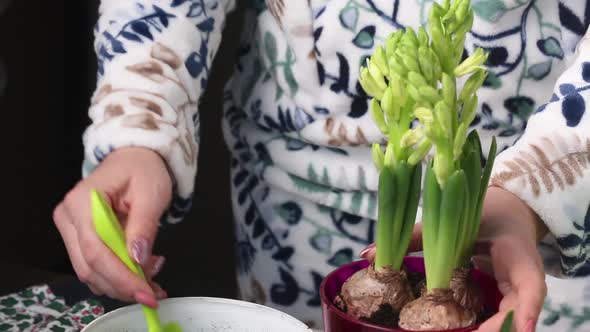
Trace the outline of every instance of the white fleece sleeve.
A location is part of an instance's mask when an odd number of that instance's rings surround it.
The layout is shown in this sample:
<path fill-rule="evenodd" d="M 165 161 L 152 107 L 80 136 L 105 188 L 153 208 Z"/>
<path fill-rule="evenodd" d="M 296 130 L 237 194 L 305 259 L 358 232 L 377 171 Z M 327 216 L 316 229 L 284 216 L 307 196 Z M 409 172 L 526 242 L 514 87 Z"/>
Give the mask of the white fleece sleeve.
<path fill-rule="evenodd" d="M 556 85 L 551 101 L 539 108 L 529 121 L 523 135 L 515 145 L 499 154 L 495 164 L 491 183 L 510 191 L 525 201 L 541 217 L 551 232 L 550 240 L 559 253 L 560 269 L 552 274 L 563 277 L 585 276 L 590 274 L 590 30 L 578 46 L 575 58 L 569 67 L 560 77 Z"/>
<path fill-rule="evenodd" d="M 137 146 L 153 149 L 163 157 L 173 175 L 175 188 L 173 201 L 165 218 L 170 222 L 178 222 L 190 208 L 197 165 L 199 127 L 198 102 L 202 92 L 206 86 L 211 64 L 220 42 L 226 16 L 236 3 L 232 0 L 103 0 L 100 7 L 100 16 L 95 29 L 95 47 L 98 63 L 98 84 L 92 99 L 89 115 L 92 121 L 84 134 L 85 157 L 84 177 L 112 151 L 122 147 Z"/>

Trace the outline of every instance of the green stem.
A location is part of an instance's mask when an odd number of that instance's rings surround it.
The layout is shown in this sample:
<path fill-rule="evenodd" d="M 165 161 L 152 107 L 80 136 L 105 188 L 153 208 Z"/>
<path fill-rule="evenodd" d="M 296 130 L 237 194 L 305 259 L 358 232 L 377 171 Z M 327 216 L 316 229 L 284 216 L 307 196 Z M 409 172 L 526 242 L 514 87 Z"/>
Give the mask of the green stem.
<path fill-rule="evenodd" d="M 434 274 L 429 287 L 436 288 L 449 288 L 454 268 L 454 264 L 457 256 L 457 242 L 460 228 L 459 226 L 463 213 L 465 201 L 464 199 L 466 183 L 466 179 L 465 174 L 462 170 L 458 170 L 451 175 L 442 191 L 440 208 L 439 213 L 440 223 L 439 227 L 436 257 L 435 268 Z"/>
<path fill-rule="evenodd" d="M 395 210 L 393 222 L 393 227 L 392 242 L 389 244 L 392 250 L 393 262 L 393 268 L 398 270 L 401 266 L 401 261 L 400 257 L 403 257 L 406 253 L 407 247 L 404 249 L 401 239 L 402 231 L 404 227 L 405 215 L 407 212 L 406 207 L 406 203 L 408 199 L 409 188 L 411 177 L 411 171 L 408 165 L 405 161 L 400 161 L 396 166 L 394 170 L 395 182 L 395 194 L 394 201 L 389 201 L 395 206 Z"/>
<path fill-rule="evenodd" d="M 427 287 L 430 291 L 434 282 L 435 276 L 434 262 L 436 261 L 437 237 L 439 226 L 439 213 L 441 197 L 441 190 L 439 185 L 433 168 L 429 166 L 426 171 L 425 178 L 423 204 L 423 214 L 422 229 L 423 247 L 426 272 Z"/>
<path fill-rule="evenodd" d="M 401 231 L 398 251 L 394 253 L 395 257 L 393 266 L 400 270 L 403 260 L 403 258 L 407 252 L 411 240 L 421 193 L 422 168 L 420 163 L 411 169 L 411 180 L 409 190 L 407 196 L 407 203 L 405 209 L 405 214 L 402 229 Z"/>
<path fill-rule="evenodd" d="M 395 178 L 393 173 L 389 167 L 384 167 L 381 172 L 379 177 L 378 200 L 378 212 L 379 210 L 377 229 L 375 268 L 378 269 L 388 266 L 392 266 L 393 260 L 392 249 L 391 245 L 393 238 L 393 223 L 395 210 L 395 206 L 392 204 L 395 193 Z"/>

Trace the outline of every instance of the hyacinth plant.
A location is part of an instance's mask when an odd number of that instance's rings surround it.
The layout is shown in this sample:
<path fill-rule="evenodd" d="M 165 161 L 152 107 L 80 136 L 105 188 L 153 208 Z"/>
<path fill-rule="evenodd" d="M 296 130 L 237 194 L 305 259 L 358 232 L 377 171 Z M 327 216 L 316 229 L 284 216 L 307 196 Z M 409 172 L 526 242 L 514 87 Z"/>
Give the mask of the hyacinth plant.
<path fill-rule="evenodd" d="M 480 47 L 464 59 L 464 43 L 475 19 L 470 0 L 445 0 L 439 3 L 434 2 L 430 11 L 428 30 L 421 26 L 418 31 L 409 28 L 395 32 L 388 37 L 384 47 L 377 47 L 360 74 L 360 84 L 371 99 L 371 112 L 377 126 L 388 140 L 384 152 L 381 144 L 373 144 L 373 160 L 379 171 L 379 201 L 376 252 L 374 271 L 387 270 L 400 271 L 411 237 L 418 201 L 423 190 L 423 242 L 426 271 L 426 290 L 419 299 L 404 303 L 399 322 L 401 327 L 413 330 L 451 329 L 474 324 L 478 311 L 468 297 L 478 294 L 457 294 L 466 289 L 465 278 L 454 288 L 452 281 L 457 270 L 466 270 L 479 230 L 482 206 L 496 152 L 496 141 L 492 140 L 485 168 L 481 164 L 482 148 L 477 132 L 468 130 L 475 117 L 478 104 L 477 92 L 488 75 L 483 65 L 488 56 Z M 432 149 L 434 153 L 426 169 L 424 188 L 421 188 L 421 162 Z M 368 284 L 350 282 L 348 288 L 355 286 L 362 288 Z M 373 308 L 361 312 L 370 313 Z M 347 294 L 356 294 L 349 289 Z"/>
<path fill-rule="evenodd" d="M 421 195 L 422 169 L 421 161 L 432 148 L 432 143 L 418 130 L 412 130 L 412 124 L 416 118 L 413 111 L 421 104 L 418 98 L 414 98 L 407 89 L 406 78 L 398 73 L 392 61 L 396 56 L 396 51 L 401 47 L 413 49 L 417 52 L 421 42 L 414 30 L 408 28 L 404 31 L 397 31 L 388 38 L 385 47 L 380 46 L 367 61 L 366 67 L 361 68 L 360 83 L 368 95 L 372 97 L 370 108 L 375 124 L 386 138 L 387 144 L 375 143 L 372 148 L 373 161 L 379 173 L 378 200 L 378 215 L 375 262 L 369 269 L 360 271 L 354 275 L 343 285 L 339 299 L 340 307 L 353 317 L 387 325 L 396 325 L 396 321 L 388 320 L 382 321 L 383 317 L 397 317 L 403 306 L 415 298 L 406 274 L 402 269 L 402 263 L 410 242 Z M 426 31 L 421 30 L 419 35 L 424 36 Z"/>
<path fill-rule="evenodd" d="M 463 58 L 465 39 L 473 24 L 474 14 L 469 0 L 445 0 L 440 4 L 434 3 L 429 16 L 429 35 L 430 43 L 421 53 L 431 55 L 430 60 L 440 63 L 441 71 L 439 76 L 431 76 L 428 68 L 417 73 L 407 67 L 408 90 L 416 98 L 422 98 L 424 104 L 414 109 L 414 115 L 419 119 L 421 132 L 434 146 L 434 157 L 426 170 L 423 199 L 423 244 L 426 269 L 426 283 L 427 291 L 423 297 L 405 306 L 400 317 L 400 325 L 405 328 L 416 330 L 443 329 L 463 327 L 474 324 L 479 309 L 467 304 L 479 303 L 466 298 L 471 296 L 451 291 L 451 281 L 456 270 L 467 266 L 478 234 L 483 203 L 496 153 L 495 137 L 490 147 L 485 168 L 481 164 L 482 149 L 477 131 L 467 132 L 475 117 L 478 104 L 477 92 L 486 79 L 487 72 L 483 65 L 487 59 L 487 54 L 479 47 L 468 58 Z M 424 310 L 424 308 L 442 306 L 446 317 L 430 317 L 436 310 Z M 463 284 L 458 287 L 464 291 L 467 287 Z M 458 90 L 459 82 L 463 82 L 462 89 Z M 456 299 L 462 299 L 461 304 L 457 303 Z M 423 58 L 419 52 L 418 59 Z"/>

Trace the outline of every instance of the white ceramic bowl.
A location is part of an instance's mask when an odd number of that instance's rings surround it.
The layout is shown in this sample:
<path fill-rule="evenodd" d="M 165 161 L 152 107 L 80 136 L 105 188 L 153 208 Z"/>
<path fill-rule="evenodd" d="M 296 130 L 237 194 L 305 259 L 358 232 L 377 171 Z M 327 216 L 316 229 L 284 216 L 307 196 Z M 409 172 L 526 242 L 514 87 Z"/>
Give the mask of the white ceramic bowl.
<path fill-rule="evenodd" d="M 200 297 L 186 297 L 182 298 L 173 298 L 162 300 L 158 310 L 162 324 L 173 322 L 179 323 L 184 332 L 307 332 L 311 331 L 305 324 L 286 314 L 271 308 L 247 302 L 227 299 Z M 147 328 L 143 314 L 139 305 L 133 305 L 109 312 L 89 324 L 82 332 L 96 332 L 100 331 L 117 332 L 146 332 Z"/>

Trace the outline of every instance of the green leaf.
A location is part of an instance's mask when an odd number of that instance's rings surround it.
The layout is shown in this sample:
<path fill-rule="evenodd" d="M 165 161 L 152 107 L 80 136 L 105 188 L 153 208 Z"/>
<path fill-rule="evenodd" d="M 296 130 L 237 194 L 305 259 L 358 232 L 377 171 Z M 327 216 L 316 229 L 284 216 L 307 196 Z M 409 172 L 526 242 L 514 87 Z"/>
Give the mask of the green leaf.
<path fill-rule="evenodd" d="M 289 225 L 295 225 L 299 223 L 301 219 L 302 215 L 302 210 L 298 204 L 292 201 L 288 201 L 280 204 L 275 205 L 274 208 L 275 212 Z"/>
<path fill-rule="evenodd" d="M 315 183 L 319 183 L 319 179 L 317 174 L 314 168 L 313 168 L 312 164 L 310 164 L 308 165 L 307 174 L 308 180 Z"/>
<path fill-rule="evenodd" d="M 54 301 L 47 305 L 48 308 L 61 312 L 65 309 L 63 304 L 57 301 Z"/>
<path fill-rule="evenodd" d="M 549 38 L 537 41 L 537 45 L 541 52 L 548 56 L 555 57 L 553 58 L 563 59 L 564 52 L 558 40 L 553 37 L 549 37 Z"/>
<path fill-rule="evenodd" d="M 488 87 L 494 89 L 498 89 L 502 87 L 502 82 L 500 78 L 494 73 L 488 70 L 488 74 L 483 84 L 483 86 Z"/>
<path fill-rule="evenodd" d="M 316 183 L 311 182 L 304 179 L 295 175 L 289 174 L 289 177 L 293 183 L 293 184 L 298 190 L 303 191 L 310 193 L 324 193 L 332 191 L 329 187 L 323 186 Z"/>
<path fill-rule="evenodd" d="M 339 267 L 341 266 L 352 262 L 352 257 L 353 253 L 351 248 L 345 248 L 338 251 L 328 260 L 328 264 L 329 264 L 335 267 Z"/>
<path fill-rule="evenodd" d="M 552 65 L 552 60 L 548 60 L 543 62 L 534 64 L 529 67 L 527 71 L 529 77 L 533 78 L 535 80 L 541 80 L 545 78 L 551 71 Z"/>
<path fill-rule="evenodd" d="M 506 317 L 501 327 L 501 328 L 500 332 L 511 332 L 512 323 L 513 319 L 514 312 L 512 311 L 510 311 L 506 316 Z"/>
<path fill-rule="evenodd" d="M 366 191 L 368 190 L 366 182 L 366 177 L 365 172 L 362 166 L 359 166 L 358 169 L 358 186 L 362 191 Z"/>
<path fill-rule="evenodd" d="M 362 204 L 362 200 L 363 196 L 361 191 L 355 191 L 352 196 L 351 201 L 351 212 L 354 214 L 358 214 L 359 211 Z"/>
<path fill-rule="evenodd" d="M 264 45 L 266 54 L 270 60 L 273 64 L 276 62 L 277 58 L 277 49 L 276 40 L 274 36 L 271 32 L 266 32 L 264 38 Z"/>
<path fill-rule="evenodd" d="M 572 307 L 568 304 L 564 303 L 560 305 L 561 314 L 562 314 L 568 317 L 571 317 L 573 313 Z"/>
<path fill-rule="evenodd" d="M 365 49 L 369 49 L 373 47 L 374 43 L 375 26 L 366 26 L 357 34 L 353 40 L 353 42 L 357 47 Z"/>
<path fill-rule="evenodd" d="M 58 326 L 52 326 L 51 329 L 52 332 L 64 332 L 65 330 L 65 328 Z"/>
<path fill-rule="evenodd" d="M 26 298 L 30 298 L 34 297 L 34 294 L 31 288 L 28 288 L 18 293 L 19 296 Z"/>
<path fill-rule="evenodd" d="M 81 321 L 82 324 L 88 324 L 94 320 L 96 318 L 93 316 L 85 316 L 83 317 L 82 317 L 80 321 Z"/>
<path fill-rule="evenodd" d="M 284 70 L 285 80 L 286 80 L 289 87 L 291 96 L 293 96 L 297 93 L 298 89 L 298 85 L 296 81 L 292 70 L 290 66 L 284 66 Z"/>
<path fill-rule="evenodd" d="M 0 331 L 9 331 L 13 326 L 12 324 L 4 323 L 0 323 Z"/>
<path fill-rule="evenodd" d="M 324 166 L 323 170 L 321 182 L 322 184 L 327 186 L 331 186 L 331 183 L 327 168 L 325 167 Z"/>
<path fill-rule="evenodd" d="M 275 102 L 279 100 L 282 97 L 283 93 L 282 87 L 281 89 L 279 85 L 275 86 L 277 87 L 275 98 Z"/>
<path fill-rule="evenodd" d="M 12 308 L 2 308 L 1 310 L 0 308 L 0 313 L 2 313 L 6 315 L 14 315 L 16 313 L 16 309 Z"/>
<path fill-rule="evenodd" d="M 311 246 L 317 251 L 323 253 L 328 254 L 331 252 L 332 242 L 332 238 L 331 234 L 325 231 L 320 229 L 311 237 L 309 241 Z"/>
<path fill-rule="evenodd" d="M 27 328 L 31 326 L 31 324 L 32 323 L 24 321 L 26 322 L 22 322 L 17 325 L 17 326 L 21 331 L 26 329 Z"/>
<path fill-rule="evenodd" d="M 340 11 L 339 17 L 341 25 L 345 28 L 350 29 L 348 30 L 354 31 L 356 28 L 358 20 L 359 12 L 358 8 L 354 6 L 348 6 L 346 7 Z"/>
<path fill-rule="evenodd" d="M 12 297 L 8 297 L 0 301 L 0 305 L 2 305 L 6 307 L 13 307 L 16 303 L 17 305 L 18 301 Z"/>
<path fill-rule="evenodd" d="M 377 194 L 373 192 L 372 191 L 369 195 L 368 206 L 368 214 L 374 218 L 376 217 L 375 214 L 375 212 L 377 204 Z"/>
<path fill-rule="evenodd" d="M 35 301 L 27 299 L 28 300 L 24 300 L 22 301 L 23 305 L 27 307 L 32 305 L 35 304 Z"/>
<path fill-rule="evenodd" d="M 286 54 L 286 61 L 291 64 L 295 62 L 295 55 L 292 50 L 291 47 L 287 47 Z"/>
<path fill-rule="evenodd" d="M 556 312 L 551 312 L 542 322 L 542 324 L 546 326 L 550 326 L 556 323 L 560 318 L 560 314 Z"/>
<path fill-rule="evenodd" d="M 474 2 L 472 6 L 474 13 L 481 18 L 489 22 L 495 23 L 499 21 L 505 13 L 507 9 L 504 4 L 501 0 L 480 0 Z"/>

